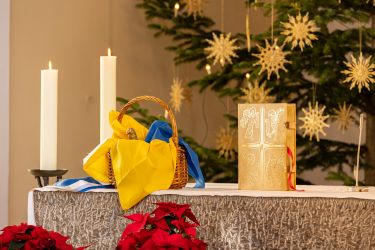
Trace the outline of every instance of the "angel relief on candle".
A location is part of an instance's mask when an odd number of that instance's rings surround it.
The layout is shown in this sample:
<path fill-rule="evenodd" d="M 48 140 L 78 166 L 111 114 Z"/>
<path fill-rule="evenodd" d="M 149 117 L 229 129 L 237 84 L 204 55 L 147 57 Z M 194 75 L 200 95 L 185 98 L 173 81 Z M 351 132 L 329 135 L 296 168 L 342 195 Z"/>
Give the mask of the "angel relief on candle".
<path fill-rule="evenodd" d="M 242 128 L 246 128 L 245 134 L 245 138 L 250 139 L 253 137 L 254 133 L 254 128 L 259 128 L 259 119 L 260 121 L 259 113 L 253 106 L 252 108 L 246 109 L 243 112 L 242 118 L 240 120 L 240 125 Z"/>
<path fill-rule="evenodd" d="M 276 138 L 280 132 L 280 127 L 282 115 L 285 113 L 283 108 L 280 108 L 276 109 L 272 109 L 267 112 L 267 117 L 265 120 L 265 125 L 266 131 L 265 135 L 266 135 L 268 139 L 272 140 L 276 140 Z"/>

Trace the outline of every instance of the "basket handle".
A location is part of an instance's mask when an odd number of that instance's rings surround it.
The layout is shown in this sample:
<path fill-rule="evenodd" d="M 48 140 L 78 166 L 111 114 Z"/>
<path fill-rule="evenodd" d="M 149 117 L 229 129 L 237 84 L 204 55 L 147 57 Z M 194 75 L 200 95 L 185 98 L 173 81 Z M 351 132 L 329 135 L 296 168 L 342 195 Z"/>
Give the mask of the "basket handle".
<path fill-rule="evenodd" d="M 118 117 L 118 121 L 121 123 L 123 116 L 132 105 L 141 101 L 150 101 L 158 104 L 164 108 L 168 113 L 168 117 L 172 127 L 172 140 L 177 148 L 178 146 L 178 133 L 175 116 L 174 115 L 170 107 L 165 102 L 160 99 L 156 97 L 150 96 L 141 96 L 134 98 L 129 101 L 122 108 Z"/>

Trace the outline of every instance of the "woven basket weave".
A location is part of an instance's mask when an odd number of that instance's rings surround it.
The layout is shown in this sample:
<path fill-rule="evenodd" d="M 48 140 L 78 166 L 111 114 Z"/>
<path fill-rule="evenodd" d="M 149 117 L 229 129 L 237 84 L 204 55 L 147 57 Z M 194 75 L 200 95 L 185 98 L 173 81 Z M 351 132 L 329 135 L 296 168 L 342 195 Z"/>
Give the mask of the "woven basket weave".
<path fill-rule="evenodd" d="M 185 151 L 178 145 L 178 133 L 176 121 L 175 117 L 171 109 L 165 102 L 160 99 L 156 97 L 150 96 L 140 96 L 131 100 L 123 106 L 118 117 L 118 121 L 121 123 L 123 116 L 132 105 L 141 101 L 150 101 L 158 104 L 163 107 L 168 114 L 168 117 L 172 127 L 172 140 L 176 148 L 177 152 L 176 166 L 173 180 L 171 185 L 169 189 L 177 189 L 185 187 L 188 181 L 188 168 Z M 112 185 L 116 185 L 112 166 L 110 159 L 110 155 L 108 155 L 109 165 L 109 179 Z"/>

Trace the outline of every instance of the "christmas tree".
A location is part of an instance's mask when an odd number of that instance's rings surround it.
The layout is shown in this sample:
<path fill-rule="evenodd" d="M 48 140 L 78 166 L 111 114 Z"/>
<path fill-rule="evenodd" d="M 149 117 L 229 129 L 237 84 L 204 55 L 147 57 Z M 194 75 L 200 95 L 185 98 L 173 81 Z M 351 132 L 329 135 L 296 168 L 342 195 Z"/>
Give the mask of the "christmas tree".
<path fill-rule="evenodd" d="M 320 138 L 329 121 L 338 120 L 341 129 L 345 130 L 351 122 L 358 123 L 356 117 L 361 113 L 366 113 L 366 144 L 361 151 L 361 167 L 367 168 L 365 184 L 375 184 L 375 172 L 370 167 L 375 165 L 375 91 L 373 66 L 371 56 L 375 51 L 374 43 L 375 29 L 370 25 L 375 13 L 374 2 L 363 0 L 308 0 L 292 1 L 280 0 L 267 3 L 255 0 L 244 2 L 244 8 L 259 8 L 274 21 L 272 26 L 267 32 L 256 35 L 250 34 L 248 28 L 244 33 L 230 34 L 213 28 L 216 22 L 204 15 L 204 0 L 143 0 L 136 6 L 144 10 L 151 29 L 155 30 L 155 36 L 167 36 L 171 38 L 171 45 L 166 48 L 175 54 L 175 64 L 194 63 L 198 70 L 211 70 L 209 65 L 218 64 L 217 68 L 201 79 L 197 79 L 189 83 L 189 87 L 199 87 L 200 91 L 208 89 L 215 92 L 222 98 L 230 98 L 235 102 L 287 102 L 296 104 L 300 125 L 297 136 L 298 153 L 297 158 L 298 172 L 316 168 L 330 170 L 328 178 L 342 181 L 347 185 L 353 184 L 353 178 L 347 175 L 343 169 L 346 165 L 353 167 L 356 161 L 357 145 Z M 193 138 L 185 138 L 197 152 L 201 161 L 201 166 L 208 180 L 237 182 L 237 154 L 229 148 L 211 149 L 198 144 Z M 146 111 L 137 106 L 134 110 L 146 122 L 152 121 Z M 230 123 L 230 128 L 237 129 L 237 116 L 224 114 Z M 339 24 L 340 28 L 332 28 L 333 24 Z M 225 46 L 225 53 L 219 46 Z M 219 154 L 224 150 L 226 154 Z"/>

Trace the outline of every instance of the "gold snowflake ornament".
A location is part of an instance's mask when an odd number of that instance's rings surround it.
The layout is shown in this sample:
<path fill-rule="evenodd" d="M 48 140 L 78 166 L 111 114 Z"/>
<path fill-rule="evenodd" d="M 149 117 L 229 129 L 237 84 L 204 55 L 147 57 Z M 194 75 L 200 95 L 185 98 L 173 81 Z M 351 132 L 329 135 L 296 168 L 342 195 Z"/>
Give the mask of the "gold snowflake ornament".
<path fill-rule="evenodd" d="M 361 52 L 358 60 L 351 54 L 351 62 L 344 62 L 348 68 L 340 72 L 346 75 L 344 83 L 351 83 L 350 90 L 357 86 L 360 94 L 363 87 L 370 90 L 369 83 L 374 83 L 375 81 L 374 76 L 375 78 L 375 65 L 370 62 L 371 56 L 367 57 L 363 57 Z"/>
<path fill-rule="evenodd" d="M 313 108 L 310 102 L 309 105 L 308 110 L 302 108 L 303 114 L 304 112 L 304 117 L 300 117 L 299 120 L 300 120 L 304 123 L 303 124 L 300 128 L 304 130 L 303 135 L 304 138 L 307 134 L 308 135 L 310 140 L 312 140 L 313 136 L 315 136 L 316 140 L 319 141 L 319 133 L 320 133 L 325 136 L 324 128 L 330 126 L 326 123 L 325 122 L 327 118 L 328 120 L 329 115 L 324 115 L 325 106 L 324 106 L 320 109 L 318 105 L 318 101 Z"/>
<path fill-rule="evenodd" d="M 303 18 L 300 12 L 296 17 L 293 16 L 289 16 L 289 22 L 281 24 L 284 26 L 284 31 L 280 33 L 286 36 L 285 42 L 291 43 L 293 49 L 299 45 L 300 48 L 302 52 L 305 46 L 306 45 L 312 47 L 312 40 L 318 40 L 317 36 L 313 33 L 319 30 L 314 20 L 309 20 L 308 12 Z"/>
<path fill-rule="evenodd" d="M 334 116 L 337 120 L 339 123 L 339 129 L 342 131 L 346 131 L 349 127 L 351 123 L 352 123 L 354 119 L 353 115 L 351 111 L 352 105 L 347 106 L 345 101 L 343 104 L 339 104 L 339 105 L 338 109 L 334 109 Z"/>
<path fill-rule="evenodd" d="M 269 40 L 265 40 L 266 42 L 266 47 L 264 48 L 258 45 L 257 46 L 260 52 L 259 54 L 255 54 L 253 55 L 259 59 L 254 65 L 254 66 L 259 65 L 261 66 L 261 71 L 260 69 L 259 76 L 262 72 L 267 71 L 267 79 L 269 80 L 272 73 L 276 74 L 277 78 L 279 78 L 279 70 L 283 70 L 287 73 L 287 69 L 285 68 L 285 64 L 291 62 L 287 60 L 286 61 L 286 56 L 291 53 L 283 51 L 283 46 L 284 48 L 285 44 L 279 47 L 277 44 L 277 40 L 276 38 L 274 42 L 271 46 L 268 41 Z"/>
<path fill-rule="evenodd" d="M 178 78 L 175 77 L 171 86 L 170 95 L 171 99 L 170 100 L 171 105 L 175 112 L 179 112 L 181 108 L 182 104 L 182 101 L 185 99 L 184 94 L 184 89 L 182 85 L 182 81 Z"/>
<path fill-rule="evenodd" d="M 189 15 L 193 15 L 195 19 L 198 15 L 202 15 L 203 13 L 203 7 L 206 0 L 182 0 L 182 2 L 186 5 L 185 9 Z"/>
<path fill-rule="evenodd" d="M 213 34 L 213 40 L 206 39 L 210 46 L 206 48 L 205 47 L 205 51 L 208 55 L 207 54 L 207 59 L 213 59 L 213 65 L 214 65 L 219 62 L 223 67 L 226 62 L 227 62 L 231 64 L 232 62 L 232 58 L 237 57 L 239 57 L 235 54 L 235 50 L 239 49 L 239 47 L 235 45 L 236 39 L 231 39 L 231 34 L 229 33 L 226 35 L 222 33 L 221 33 L 219 37 L 214 33 Z"/>
<path fill-rule="evenodd" d="M 259 81 L 255 79 L 254 83 L 248 83 L 248 87 L 244 88 L 241 88 L 243 94 L 244 95 L 239 98 L 247 103 L 269 103 L 274 101 L 274 97 L 270 95 L 272 88 L 266 88 L 265 84 L 263 83 L 260 87 L 259 85 Z"/>
<path fill-rule="evenodd" d="M 219 151 L 219 155 L 223 157 L 227 160 L 234 159 L 235 155 L 235 131 L 234 131 L 229 128 L 223 128 L 221 127 L 217 135 L 216 140 L 217 148 Z"/>

